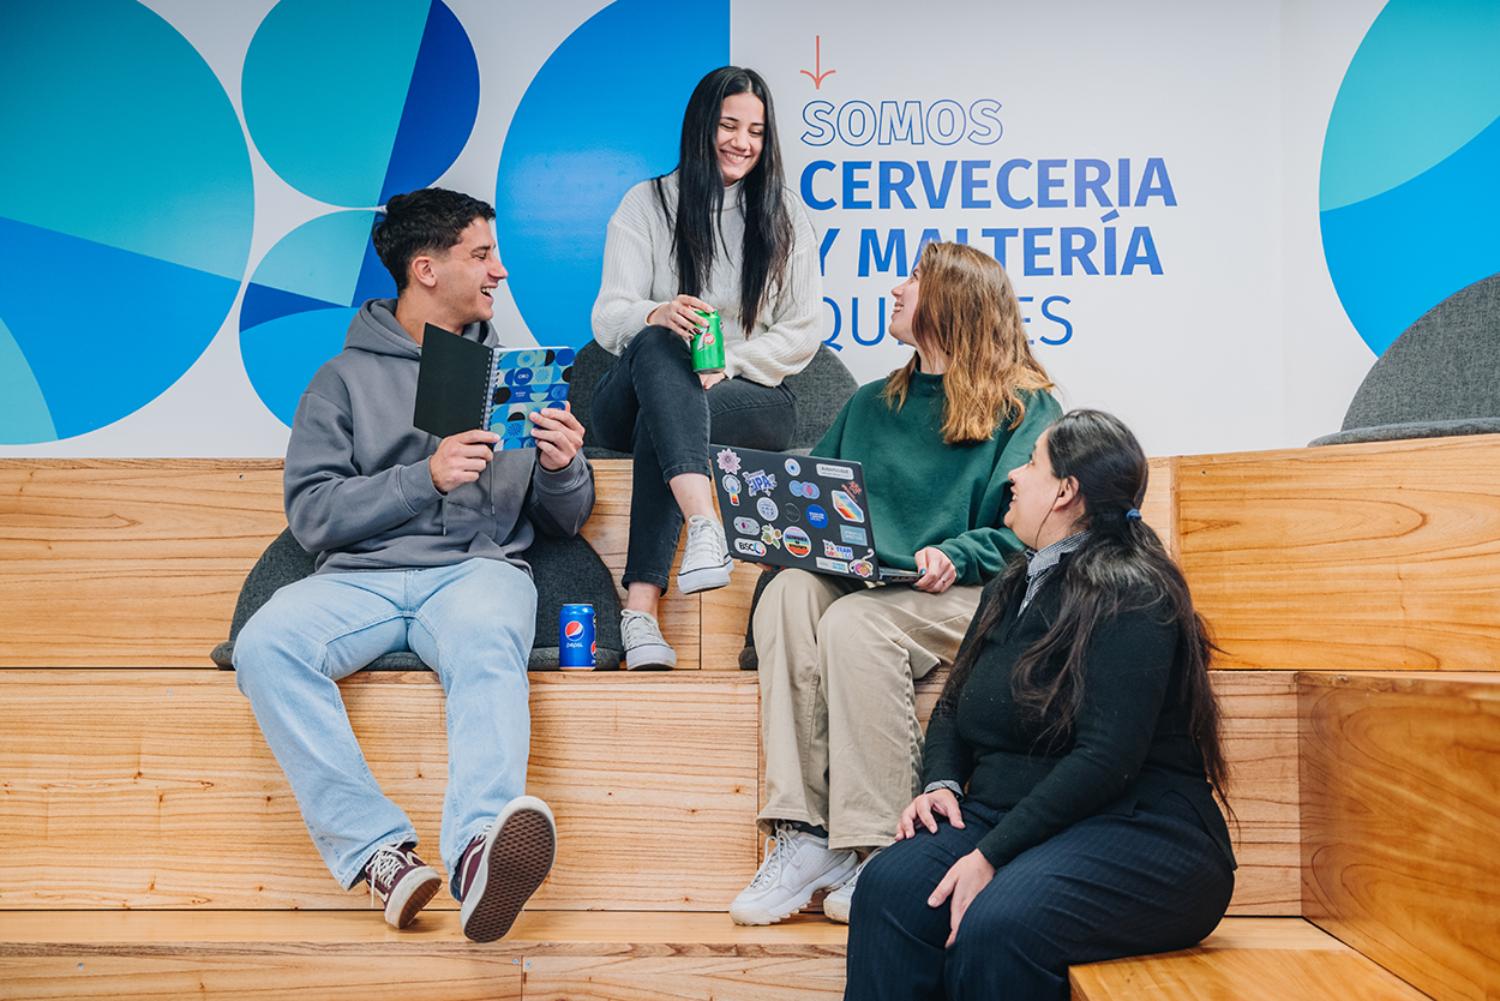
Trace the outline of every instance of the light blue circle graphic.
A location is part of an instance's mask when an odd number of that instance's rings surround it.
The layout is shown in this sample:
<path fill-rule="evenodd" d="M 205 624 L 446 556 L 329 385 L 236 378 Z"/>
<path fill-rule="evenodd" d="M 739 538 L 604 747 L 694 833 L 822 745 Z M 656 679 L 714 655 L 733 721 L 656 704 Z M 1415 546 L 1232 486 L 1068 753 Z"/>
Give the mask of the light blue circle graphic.
<path fill-rule="evenodd" d="M 607 222 L 626 191 L 636 183 L 674 168 L 677 158 L 682 116 L 695 83 L 710 70 L 729 62 L 729 0 L 616 0 L 575 30 L 551 55 L 523 96 L 507 132 L 499 163 L 495 200 L 497 236 L 514 300 L 538 343 L 579 347 L 591 339 L 590 312 L 598 292 Z M 675 47 L 673 58 L 653 63 L 650 72 L 642 73 L 641 53 L 660 49 L 662 25 L 685 25 L 687 44 Z M 600 81 L 630 81 L 627 89 L 611 89 Z M 611 111 L 623 94 L 628 113 Z"/>
<path fill-rule="evenodd" d="M 374 252 L 370 235 L 376 212 L 346 211 L 318 217 L 292 231 L 266 253 L 246 288 L 240 314 L 240 349 L 246 372 L 261 401 L 286 425 L 291 426 L 299 398 L 321 365 L 341 351 L 351 319 L 366 299 L 395 297 L 395 284 Z"/>
<path fill-rule="evenodd" d="M 1362 338 L 1378 356 L 1414 321 L 1455 291 L 1500 270 L 1500 201 L 1494 197 L 1500 166 L 1500 5 L 1491 0 L 1391 0 L 1373 23 L 1352 60 L 1332 109 L 1324 145 L 1320 178 L 1320 220 L 1325 258 L 1341 303 Z"/>
<path fill-rule="evenodd" d="M 332 204 L 365 207 L 384 205 L 389 196 L 428 185 L 450 166 L 469 138 L 478 108 L 479 80 L 475 51 L 459 21 L 442 0 L 282 0 L 262 21 L 247 52 L 242 79 L 242 98 L 247 125 L 259 151 L 277 174 L 303 193 Z"/>
<path fill-rule="evenodd" d="M 248 150 L 233 107 L 213 72 L 188 42 L 161 17 L 132 0 L 58 0 L 51 3 L 0 3 L 0 122 L 0 375 L 0 444 L 34 443 L 72 437 L 105 426 L 145 406 L 185 373 L 209 344 L 233 303 L 248 255 L 255 206 Z"/>

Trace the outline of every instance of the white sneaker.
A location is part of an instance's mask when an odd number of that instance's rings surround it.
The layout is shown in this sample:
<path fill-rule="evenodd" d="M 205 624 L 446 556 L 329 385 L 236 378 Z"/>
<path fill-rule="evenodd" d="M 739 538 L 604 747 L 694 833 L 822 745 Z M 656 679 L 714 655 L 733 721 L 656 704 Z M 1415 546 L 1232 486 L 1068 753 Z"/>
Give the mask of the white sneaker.
<path fill-rule="evenodd" d="M 665 641 L 656 618 L 650 614 L 625 608 L 621 618 L 621 632 L 627 670 L 674 667 L 676 662 L 675 651 Z"/>
<path fill-rule="evenodd" d="M 717 520 L 700 515 L 692 515 L 687 520 L 687 537 L 684 554 L 677 575 L 677 587 L 681 593 L 688 594 L 725 587 L 730 583 L 732 564 L 722 526 Z"/>
<path fill-rule="evenodd" d="M 879 850 L 871 852 L 860 862 L 846 882 L 825 897 L 823 901 L 823 912 L 829 919 L 839 923 L 848 924 L 857 881 L 864 868 Z"/>
<path fill-rule="evenodd" d="M 744 925 L 764 925 L 776 923 L 807 906 L 815 892 L 837 886 L 848 879 L 858 865 L 856 852 L 829 850 L 826 839 L 798 830 L 789 823 L 778 823 L 768 843 L 774 839 L 774 844 L 749 886 L 737 896 L 730 906 L 730 915 L 734 922 Z"/>

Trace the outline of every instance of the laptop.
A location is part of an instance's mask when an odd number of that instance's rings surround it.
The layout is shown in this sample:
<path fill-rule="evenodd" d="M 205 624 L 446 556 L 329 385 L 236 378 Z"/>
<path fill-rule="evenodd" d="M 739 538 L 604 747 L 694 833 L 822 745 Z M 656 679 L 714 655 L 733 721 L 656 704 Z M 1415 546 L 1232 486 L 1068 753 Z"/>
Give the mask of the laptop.
<path fill-rule="evenodd" d="M 711 444 L 715 488 L 730 554 L 740 561 L 801 569 L 882 584 L 916 582 L 921 575 L 916 571 L 881 567 L 876 556 L 875 527 L 869 513 L 862 467 L 859 462 Z"/>

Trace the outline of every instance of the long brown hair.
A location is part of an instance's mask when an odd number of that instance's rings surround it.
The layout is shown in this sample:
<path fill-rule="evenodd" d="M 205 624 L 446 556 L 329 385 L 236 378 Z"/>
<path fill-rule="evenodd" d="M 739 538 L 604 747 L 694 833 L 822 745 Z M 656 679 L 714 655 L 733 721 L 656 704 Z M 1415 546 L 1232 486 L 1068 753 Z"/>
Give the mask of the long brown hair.
<path fill-rule="evenodd" d="M 1083 701 L 1084 663 L 1095 626 L 1125 610 L 1143 610 L 1178 627 L 1173 665 L 1181 668 L 1181 688 L 1167 695 L 1189 709 L 1189 734 L 1203 762 L 1208 781 L 1232 818 L 1234 814 L 1225 797 L 1229 776 L 1220 738 L 1220 710 L 1207 671 L 1215 648 L 1202 617 L 1195 610 L 1186 580 L 1152 528 L 1127 512 L 1138 508 L 1145 496 L 1149 466 L 1137 439 L 1119 419 L 1098 410 L 1071 410 L 1046 431 L 1046 449 L 1055 477 L 1075 479 L 1084 502 L 1086 536 L 1062 572 L 1062 597 L 1058 616 L 1044 635 L 1018 658 L 1012 673 L 1012 693 L 1018 705 L 1046 723 L 1038 742 L 1054 750 L 1067 740 Z M 1026 559 L 1017 557 L 988 592 L 968 642 L 959 653 L 934 715 L 955 713 L 958 698 L 973 669 L 982 641 L 1026 586 Z"/>
<path fill-rule="evenodd" d="M 921 273 L 918 300 L 910 325 L 917 343 L 942 354 L 948 362 L 944 377 L 945 411 L 942 431 L 945 444 L 981 442 L 989 439 L 1002 420 L 1008 419 L 1010 429 L 1020 426 L 1026 409 L 1020 390 L 1049 390 L 1054 384 L 1029 348 L 1019 303 L 1004 269 L 994 258 L 974 248 L 954 243 L 929 243 L 917 263 Z M 882 395 L 895 410 L 903 407 L 918 360 L 915 354 L 906 365 L 889 375 Z"/>

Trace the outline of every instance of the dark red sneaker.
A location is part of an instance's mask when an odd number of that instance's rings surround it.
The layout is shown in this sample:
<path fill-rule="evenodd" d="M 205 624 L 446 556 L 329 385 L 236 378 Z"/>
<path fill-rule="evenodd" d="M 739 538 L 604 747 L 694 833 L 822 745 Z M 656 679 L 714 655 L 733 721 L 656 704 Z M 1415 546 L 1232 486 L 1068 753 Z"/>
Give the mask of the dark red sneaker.
<path fill-rule="evenodd" d="M 384 920 L 398 930 L 408 926 L 441 886 L 441 877 L 406 845 L 388 845 L 378 848 L 365 867 L 365 877 L 370 884 L 372 905 L 379 899 L 384 905 Z"/>
<path fill-rule="evenodd" d="M 475 838 L 463 852 L 455 879 L 462 903 L 461 922 L 466 937 L 477 942 L 491 942 L 503 937 L 510 929 L 529 898 L 542 885 L 555 859 L 556 831 L 551 809 L 537 797 L 523 795 L 510 801 L 485 833 Z"/>

